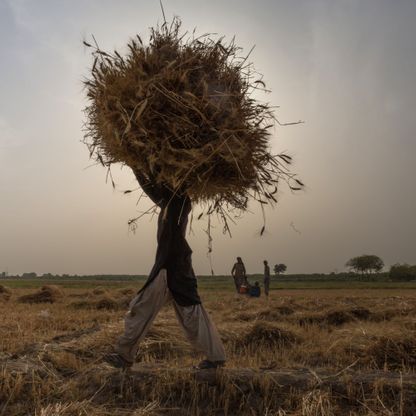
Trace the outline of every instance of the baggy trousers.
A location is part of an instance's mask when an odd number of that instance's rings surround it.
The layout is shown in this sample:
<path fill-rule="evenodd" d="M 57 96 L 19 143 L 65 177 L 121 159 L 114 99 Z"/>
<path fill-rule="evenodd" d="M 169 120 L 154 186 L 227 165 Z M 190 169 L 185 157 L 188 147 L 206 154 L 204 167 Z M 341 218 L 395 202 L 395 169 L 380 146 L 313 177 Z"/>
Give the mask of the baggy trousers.
<path fill-rule="evenodd" d="M 168 301 L 172 301 L 176 314 L 177 318 L 187 337 L 194 348 L 205 354 L 207 359 L 211 361 L 225 361 L 225 353 L 223 345 L 218 332 L 202 304 L 187 306 L 181 306 L 176 303 L 173 298 L 167 284 L 167 274 L 166 269 L 162 269 L 152 282 L 130 302 L 129 310 L 125 318 L 125 333 L 119 338 L 117 346 L 117 351 L 123 358 L 129 362 L 134 362 L 137 351 L 139 347 L 139 343 L 145 336 L 158 313 L 161 309 Z"/>

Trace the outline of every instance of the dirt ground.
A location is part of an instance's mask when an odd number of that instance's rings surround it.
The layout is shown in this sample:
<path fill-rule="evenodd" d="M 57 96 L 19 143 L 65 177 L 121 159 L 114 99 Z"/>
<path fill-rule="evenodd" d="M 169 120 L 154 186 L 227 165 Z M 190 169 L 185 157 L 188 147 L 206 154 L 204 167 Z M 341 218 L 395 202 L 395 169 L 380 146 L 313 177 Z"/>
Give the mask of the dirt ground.
<path fill-rule="evenodd" d="M 42 303 L 36 303 L 36 289 L 4 289 L 0 296 L 0 416 L 27 415 L 47 416 L 98 415 L 303 415 L 416 415 L 416 290 L 273 290 L 269 298 L 250 299 L 227 291 L 202 290 L 201 296 L 218 327 L 225 345 L 228 359 L 226 368 L 218 371 L 197 372 L 191 368 L 202 357 L 191 349 L 177 324 L 173 309 L 169 304 L 163 309 L 141 347 L 133 370 L 126 375 L 102 362 L 102 355 L 109 351 L 122 330 L 124 317 L 129 300 L 134 296 L 135 288 L 70 289 L 56 288 L 50 299 L 43 293 Z"/>

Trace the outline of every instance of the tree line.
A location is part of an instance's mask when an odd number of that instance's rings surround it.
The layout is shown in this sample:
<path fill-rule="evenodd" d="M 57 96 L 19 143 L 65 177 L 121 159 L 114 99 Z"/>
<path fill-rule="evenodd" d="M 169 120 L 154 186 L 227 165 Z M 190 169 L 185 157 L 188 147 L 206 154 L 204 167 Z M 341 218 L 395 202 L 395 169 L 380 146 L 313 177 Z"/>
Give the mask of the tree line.
<path fill-rule="evenodd" d="M 382 259 L 375 255 L 363 255 L 354 257 L 347 261 L 346 265 L 349 269 L 361 274 L 364 278 L 369 277 L 373 274 L 381 272 L 384 267 L 384 263 Z M 416 280 L 416 265 L 400 264 L 398 263 L 391 266 L 389 272 L 389 276 L 391 280 L 400 281 L 407 281 Z"/>
<path fill-rule="evenodd" d="M 350 271 L 359 274 L 363 280 L 375 278 L 383 269 L 385 265 L 382 259 L 378 255 L 363 255 L 354 257 L 348 260 L 345 265 Z M 48 273 L 38 276 L 35 272 L 23 273 L 22 276 L 12 276 L 15 277 L 20 277 L 23 279 L 37 279 L 35 278 L 51 279 L 59 277 L 65 279 L 92 279 L 103 278 L 107 280 L 132 280 L 144 278 L 144 275 L 80 275 L 82 276 L 64 274 L 60 276 Z M 402 264 L 397 263 L 391 266 L 388 272 L 389 278 L 394 281 L 407 281 L 416 280 L 416 265 Z M 287 266 L 282 263 L 278 263 L 273 266 L 273 272 L 277 278 L 287 271 Z M 8 276 L 4 272 L 0 277 L 5 278 Z M 335 276 L 335 273 L 330 274 Z"/>

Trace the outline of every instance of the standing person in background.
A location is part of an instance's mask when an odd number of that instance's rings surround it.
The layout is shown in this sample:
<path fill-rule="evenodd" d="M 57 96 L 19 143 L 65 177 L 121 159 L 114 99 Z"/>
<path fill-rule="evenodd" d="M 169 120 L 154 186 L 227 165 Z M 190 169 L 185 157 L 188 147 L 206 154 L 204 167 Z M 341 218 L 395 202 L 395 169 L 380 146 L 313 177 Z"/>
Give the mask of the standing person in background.
<path fill-rule="evenodd" d="M 237 293 L 239 293 L 241 285 L 246 282 L 246 270 L 243 262 L 241 258 L 242 257 L 237 257 L 237 261 L 234 265 L 232 269 L 231 273 L 234 279 L 235 284 Z"/>
<path fill-rule="evenodd" d="M 270 268 L 268 264 L 267 260 L 264 260 L 264 288 L 266 297 L 268 297 L 269 293 L 270 279 Z"/>

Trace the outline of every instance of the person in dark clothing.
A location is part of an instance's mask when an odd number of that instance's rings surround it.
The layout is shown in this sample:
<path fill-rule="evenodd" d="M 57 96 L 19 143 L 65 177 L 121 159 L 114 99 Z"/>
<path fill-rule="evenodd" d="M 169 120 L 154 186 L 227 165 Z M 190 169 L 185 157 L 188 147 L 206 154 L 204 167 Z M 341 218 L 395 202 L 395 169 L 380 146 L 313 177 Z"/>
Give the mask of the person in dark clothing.
<path fill-rule="evenodd" d="M 250 297 L 260 297 L 261 292 L 260 288 L 259 283 L 257 280 L 253 286 L 250 286 L 249 291 L 248 293 Z"/>
<path fill-rule="evenodd" d="M 158 274 L 162 268 L 166 268 L 168 285 L 174 299 L 179 305 L 184 306 L 196 305 L 201 303 L 197 290 L 197 281 L 193 270 L 191 257 L 192 251 L 185 238 L 189 214 L 191 211 L 191 200 L 186 194 L 182 195 L 173 192 L 162 186 L 156 186 L 153 181 L 147 180 L 138 172 L 134 173 L 141 187 L 148 196 L 160 209 L 158 219 L 156 259 L 147 281 L 141 291 L 145 290 L 146 288 Z"/>
<path fill-rule="evenodd" d="M 269 293 L 270 281 L 270 268 L 268 264 L 267 260 L 264 260 L 264 288 L 266 297 L 268 297 Z"/>
<path fill-rule="evenodd" d="M 237 261 L 233 266 L 231 273 L 232 277 L 233 276 L 237 293 L 240 293 L 240 288 L 243 284 L 247 284 L 247 288 L 249 286 L 247 281 L 246 272 L 245 266 L 241 258 L 242 257 L 237 257 Z"/>
<path fill-rule="evenodd" d="M 125 333 L 120 337 L 114 354 L 109 354 L 105 357 L 106 361 L 117 367 L 130 367 L 134 361 L 140 340 L 145 336 L 157 314 L 166 302 L 172 300 L 177 317 L 189 340 L 195 348 L 205 353 L 206 359 L 199 364 L 197 368 L 215 368 L 224 364 L 225 360 L 225 352 L 218 332 L 202 304 L 197 289 L 197 282 L 192 265 L 192 251 L 185 238 L 188 219 L 191 208 L 191 200 L 185 193 L 173 192 L 163 186 L 158 186 L 154 179 L 144 177 L 140 172 L 134 171 L 135 175 L 142 189 L 160 209 L 158 218 L 157 241 L 157 248 L 155 262 L 146 282 L 135 298 L 131 302 L 125 320 Z"/>

